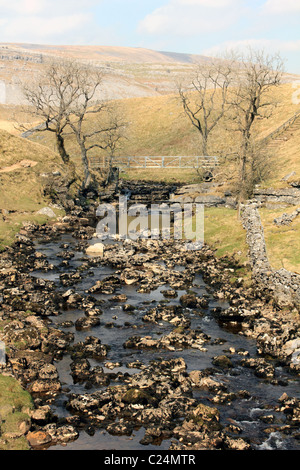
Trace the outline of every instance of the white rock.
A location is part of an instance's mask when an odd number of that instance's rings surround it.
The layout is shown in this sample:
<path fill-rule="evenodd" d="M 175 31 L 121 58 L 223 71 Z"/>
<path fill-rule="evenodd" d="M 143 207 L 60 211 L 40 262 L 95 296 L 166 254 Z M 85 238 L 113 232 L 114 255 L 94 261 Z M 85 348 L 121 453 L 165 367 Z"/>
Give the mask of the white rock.
<path fill-rule="evenodd" d="M 44 207 L 44 208 L 38 211 L 37 214 L 40 215 L 44 215 L 50 218 L 55 218 L 56 216 L 56 215 L 53 210 L 49 207 Z"/>
<path fill-rule="evenodd" d="M 100 243 L 95 243 L 97 244 L 90 245 L 86 250 L 86 254 L 90 255 L 99 256 L 103 256 L 104 250 L 104 244 Z"/>

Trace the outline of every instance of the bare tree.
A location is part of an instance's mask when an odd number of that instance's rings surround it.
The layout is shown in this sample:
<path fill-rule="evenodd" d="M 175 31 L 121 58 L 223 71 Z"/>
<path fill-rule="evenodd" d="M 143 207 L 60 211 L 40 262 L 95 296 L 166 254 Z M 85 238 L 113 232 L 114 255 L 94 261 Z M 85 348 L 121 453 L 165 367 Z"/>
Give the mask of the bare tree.
<path fill-rule="evenodd" d="M 88 155 L 90 151 L 96 148 L 103 150 L 109 151 L 109 157 L 106 165 L 107 175 L 107 181 L 109 180 L 112 167 L 112 160 L 116 150 L 121 141 L 124 137 L 123 131 L 125 127 L 125 123 L 121 119 L 114 109 L 112 103 L 103 101 L 93 106 L 91 104 L 97 90 L 101 83 L 100 81 L 91 81 L 91 75 L 85 82 L 81 84 L 81 98 L 77 103 L 68 119 L 68 124 L 76 138 L 77 143 L 80 149 L 82 163 L 84 171 L 84 176 L 82 188 L 87 189 L 90 185 L 92 181 L 92 175 Z"/>
<path fill-rule="evenodd" d="M 224 116 L 227 109 L 228 98 L 228 92 L 232 79 L 232 69 L 230 61 L 217 60 L 208 64 L 198 64 L 189 83 L 186 86 L 178 85 L 178 93 L 185 113 L 193 125 L 201 135 L 202 145 L 202 152 L 204 156 L 208 156 L 208 141 L 211 133 Z"/>
<path fill-rule="evenodd" d="M 262 151 L 254 143 L 257 138 L 255 130 L 255 123 L 259 120 L 269 118 L 272 114 L 276 105 L 276 101 L 272 98 L 272 90 L 281 84 L 283 72 L 283 62 L 279 55 L 270 56 L 263 51 L 255 51 L 250 48 L 246 54 L 241 54 L 233 53 L 235 61 L 235 81 L 234 85 L 230 90 L 230 103 L 234 110 L 231 116 L 234 130 L 239 132 L 240 136 L 240 147 L 238 153 L 239 172 L 238 193 L 238 200 L 240 201 L 250 196 L 254 188 L 255 183 L 259 174 L 262 178 L 262 167 L 266 168 L 264 160 L 267 158 L 267 153 L 263 158 Z"/>
<path fill-rule="evenodd" d="M 51 62 L 41 74 L 29 83 L 23 85 L 23 93 L 29 105 L 28 110 L 43 122 L 40 126 L 35 127 L 34 131 L 48 131 L 54 133 L 58 151 L 64 164 L 70 164 L 70 157 L 67 152 L 65 146 L 64 132 L 68 124 L 68 117 L 74 106 L 78 101 L 81 94 L 81 80 L 86 72 L 79 63 L 69 60 Z"/>

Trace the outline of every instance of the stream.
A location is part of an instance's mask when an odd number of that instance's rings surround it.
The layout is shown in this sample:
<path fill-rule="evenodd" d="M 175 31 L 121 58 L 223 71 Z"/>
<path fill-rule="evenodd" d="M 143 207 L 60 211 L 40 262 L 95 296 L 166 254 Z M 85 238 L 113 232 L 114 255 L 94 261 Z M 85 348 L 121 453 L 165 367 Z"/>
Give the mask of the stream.
<path fill-rule="evenodd" d="M 184 358 L 188 372 L 213 368 L 213 358 L 225 354 L 230 356 L 234 367 L 228 370 L 218 370 L 214 375 L 214 379 L 225 384 L 230 392 L 239 394 L 237 399 L 223 403 L 212 403 L 220 412 L 220 422 L 223 427 L 233 423 L 241 429 L 239 436 L 251 443 L 252 447 L 259 450 L 300 450 L 300 441 L 293 436 L 277 430 L 265 432 L 270 426 L 266 417 L 272 415 L 276 423 L 284 423 L 282 412 L 275 410 L 279 399 L 284 393 L 292 397 L 300 398 L 299 378 L 274 362 L 275 368 L 276 385 L 256 376 L 252 369 L 240 365 L 241 358 L 245 357 L 258 358 L 255 341 L 239 334 L 238 330 L 219 324 L 212 313 L 212 309 L 219 307 L 223 309 L 228 308 L 228 304 L 213 297 L 211 288 L 205 284 L 200 274 L 196 274 L 189 288 L 198 295 L 209 299 L 209 305 L 204 314 L 197 314 L 194 309 L 186 309 L 186 315 L 190 322 L 190 328 L 199 328 L 211 338 L 203 350 L 196 349 L 152 350 L 124 349 L 124 343 L 133 335 L 150 336 L 155 339 L 172 331 L 173 326 L 166 322 L 150 323 L 142 319 L 149 309 L 165 302 L 168 305 L 180 305 L 180 297 L 188 292 L 184 290 L 177 290 L 177 297 L 166 300 L 163 292 L 171 286 L 164 285 L 148 293 L 138 293 L 136 285 L 123 285 L 117 288 L 114 295 L 125 294 L 127 298 L 125 302 L 137 308 L 129 315 L 122 307 L 122 303 L 111 300 L 112 294 L 92 294 L 98 300 L 103 301 L 101 308 L 100 324 L 88 330 L 78 331 L 74 322 L 85 314 L 79 310 L 60 311 L 60 315 L 49 317 L 50 325 L 74 335 L 74 344 L 92 335 L 100 339 L 102 343 L 110 347 L 107 357 L 101 361 L 90 359 L 91 366 L 102 366 L 105 373 L 137 374 L 140 369 L 127 367 L 129 363 L 140 361 L 146 366 L 154 359 Z M 49 450 L 92 450 L 167 450 L 174 439 L 167 439 L 146 446 L 140 443 L 146 429 L 142 426 L 133 431 L 131 435 L 121 436 L 109 434 L 106 429 L 82 429 L 77 440 L 66 445 L 51 446 Z M 60 274 L 68 272 L 73 272 L 83 264 L 85 253 L 76 250 L 77 241 L 69 234 L 63 234 L 53 241 L 47 243 L 37 240 L 34 248 L 45 255 L 54 268 L 48 272 L 34 271 L 30 275 L 55 282 L 58 291 L 64 292 L 68 289 L 60 283 Z M 63 359 L 55 362 L 62 387 L 62 391 L 51 406 L 54 413 L 59 417 L 67 417 L 70 413 L 65 406 L 69 394 L 94 393 L 98 386 L 74 382 L 70 372 L 71 357 L 66 354 Z M 86 295 L 95 282 L 115 273 L 115 269 L 111 266 L 102 263 L 89 269 L 73 289 L 81 295 Z M 203 403 L 211 406 L 211 394 L 208 390 L 195 389 L 192 394 Z M 62 265 L 59 254 L 64 246 L 75 254 L 66 265 Z M 112 370 L 106 367 L 106 363 L 121 363 Z M 181 271 L 187 268 L 177 265 L 174 270 Z M 241 397 L 241 391 L 247 391 L 246 397 Z M 111 381 L 110 386 L 115 384 Z"/>

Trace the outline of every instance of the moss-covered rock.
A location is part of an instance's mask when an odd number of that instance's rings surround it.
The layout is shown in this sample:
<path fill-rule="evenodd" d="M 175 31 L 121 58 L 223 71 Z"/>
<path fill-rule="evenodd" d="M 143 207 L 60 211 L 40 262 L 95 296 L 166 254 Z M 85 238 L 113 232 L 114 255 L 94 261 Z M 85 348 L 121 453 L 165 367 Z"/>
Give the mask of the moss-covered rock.
<path fill-rule="evenodd" d="M 153 405 L 156 401 L 154 397 L 151 396 L 151 395 L 144 391 L 136 388 L 131 388 L 123 395 L 122 400 L 124 403 L 129 404 Z"/>

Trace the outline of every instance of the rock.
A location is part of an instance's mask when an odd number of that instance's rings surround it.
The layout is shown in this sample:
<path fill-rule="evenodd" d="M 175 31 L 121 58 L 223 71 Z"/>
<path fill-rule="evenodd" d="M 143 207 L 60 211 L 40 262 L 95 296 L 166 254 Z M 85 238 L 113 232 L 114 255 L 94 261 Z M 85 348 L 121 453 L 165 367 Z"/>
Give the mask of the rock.
<path fill-rule="evenodd" d="M 83 317 L 78 319 L 77 319 L 75 323 L 75 326 L 78 331 L 87 330 L 96 326 L 98 326 L 100 325 L 100 321 L 98 317 Z"/>
<path fill-rule="evenodd" d="M 79 436 L 78 432 L 74 427 L 70 425 L 66 425 L 57 427 L 57 425 L 53 423 L 46 425 L 44 429 L 49 435 L 50 435 L 53 443 L 65 443 L 76 440 Z"/>
<path fill-rule="evenodd" d="M 56 214 L 54 212 L 50 207 L 45 207 L 41 209 L 36 213 L 39 215 L 44 215 L 50 218 L 56 218 Z"/>
<path fill-rule="evenodd" d="M 29 432 L 26 436 L 30 446 L 33 447 L 38 447 L 46 445 L 50 443 L 51 443 L 52 439 L 50 435 L 46 432 L 40 431 L 32 431 L 34 432 Z"/>
<path fill-rule="evenodd" d="M 102 344 L 100 339 L 92 336 L 86 337 L 84 342 L 80 342 L 73 345 L 70 349 L 71 354 L 71 358 L 74 360 L 88 358 L 92 358 L 98 360 L 100 360 L 107 356 L 109 348 L 109 346 Z"/>
<path fill-rule="evenodd" d="M 104 252 L 105 245 L 101 243 L 95 243 L 97 244 L 90 245 L 86 250 L 86 254 L 96 256 L 103 256 Z"/>
<path fill-rule="evenodd" d="M 249 443 L 248 443 L 244 440 L 240 438 L 236 439 L 231 438 L 227 436 L 225 443 L 226 447 L 227 448 L 231 450 L 238 451 L 246 451 L 251 450 L 251 447 Z"/>
<path fill-rule="evenodd" d="M 42 425 L 47 423 L 51 416 L 51 409 L 49 405 L 45 405 L 36 409 L 31 412 L 31 420 L 39 425 Z"/>
<path fill-rule="evenodd" d="M 61 385 L 59 381 L 57 380 L 36 380 L 30 384 L 28 388 L 29 392 L 32 393 L 51 395 L 56 395 L 61 389 Z"/>
<path fill-rule="evenodd" d="M 129 404 L 137 404 L 146 405 L 155 403 L 156 400 L 147 393 L 145 391 L 137 389 L 133 388 L 135 389 L 130 389 L 123 395 L 122 400 L 124 403 Z"/>
<path fill-rule="evenodd" d="M 214 357 L 212 363 L 216 366 L 221 367 L 219 368 L 226 369 L 234 367 L 231 361 L 227 356 L 223 355 L 219 356 Z"/>
<path fill-rule="evenodd" d="M 194 295 L 187 294 L 180 297 L 180 302 L 182 306 L 189 308 L 193 308 L 197 307 L 197 297 Z"/>
<path fill-rule="evenodd" d="M 53 380 L 58 379 L 58 374 L 57 370 L 55 366 L 51 364 L 48 364 L 46 365 L 40 369 L 38 374 L 40 379 L 44 379 Z"/>

